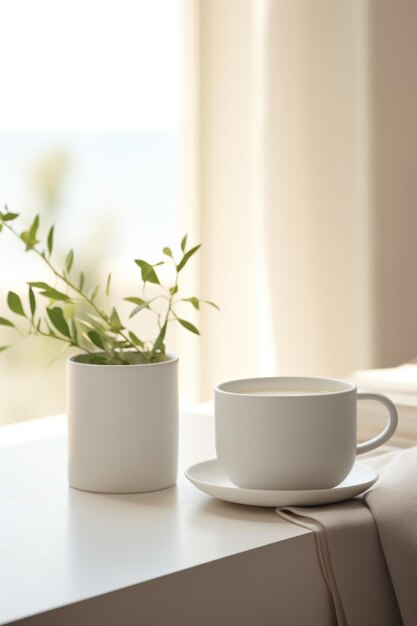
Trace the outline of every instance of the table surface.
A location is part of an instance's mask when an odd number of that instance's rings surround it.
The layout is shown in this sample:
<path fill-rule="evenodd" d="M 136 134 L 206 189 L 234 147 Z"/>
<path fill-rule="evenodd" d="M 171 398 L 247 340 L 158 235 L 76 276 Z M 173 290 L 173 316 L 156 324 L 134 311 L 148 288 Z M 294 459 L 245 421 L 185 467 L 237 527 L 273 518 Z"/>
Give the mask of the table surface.
<path fill-rule="evenodd" d="M 281 520 L 272 509 L 241 506 L 212 499 L 198 490 L 185 479 L 184 470 L 192 464 L 214 457 L 213 417 L 202 414 L 183 414 L 180 420 L 180 460 L 178 482 L 175 487 L 162 491 L 143 494 L 112 495 L 82 492 L 67 487 L 65 417 L 58 416 L 0 428 L 0 624 L 6 623 L 167 575 L 256 548 L 305 534 L 310 532 Z"/>

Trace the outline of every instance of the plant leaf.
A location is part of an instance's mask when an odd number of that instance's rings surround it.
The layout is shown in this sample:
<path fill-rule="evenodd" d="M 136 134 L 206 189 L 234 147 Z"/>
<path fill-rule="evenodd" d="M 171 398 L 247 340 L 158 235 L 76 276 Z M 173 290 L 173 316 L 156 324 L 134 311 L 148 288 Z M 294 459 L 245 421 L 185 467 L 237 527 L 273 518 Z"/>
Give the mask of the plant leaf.
<path fill-rule="evenodd" d="M 103 319 L 98 315 L 97 314 L 88 312 L 86 314 L 91 321 L 95 324 L 94 328 L 100 328 L 103 321 Z M 83 321 L 81 320 L 80 320 L 78 321 Z"/>
<path fill-rule="evenodd" d="M 181 261 L 180 262 L 177 266 L 177 270 L 178 272 L 182 270 L 182 269 L 190 258 L 201 246 L 201 244 L 200 244 L 187 251 L 184 255 Z"/>
<path fill-rule="evenodd" d="M 84 273 L 82 272 L 80 273 L 79 286 L 79 291 L 82 291 L 83 289 L 84 284 L 85 280 Z"/>
<path fill-rule="evenodd" d="M 97 347 L 103 350 L 104 350 L 104 345 L 102 339 L 100 335 L 97 331 L 93 330 L 87 333 L 87 335 L 92 343 Z"/>
<path fill-rule="evenodd" d="M 11 311 L 18 315 L 20 315 L 26 317 L 24 311 L 20 298 L 15 292 L 9 291 L 7 298 L 7 302 L 9 307 Z"/>
<path fill-rule="evenodd" d="M 51 287 L 49 287 L 40 292 L 40 295 L 46 297 L 51 300 L 62 301 L 66 301 L 70 300 L 69 296 Z"/>
<path fill-rule="evenodd" d="M 160 351 L 164 354 L 164 340 L 167 328 L 167 323 L 165 323 L 162 327 L 158 336 L 153 346 L 153 352 Z"/>
<path fill-rule="evenodd" d="M 0 213 L 0 219 L 5 222 L 8 221 L 12 221 L 19 217 L 19 214 L 10 212 L 5 212 L 7 213 Z"/>
<path fill-rule="evenodd" d="M 181 242 L 181 249 L 183 253 L 185 250 L 186 245 L 188 236 L 187 233 L 183 238 Z"/>
<path fill-rule="evenodd" d="M 29 286 L 29 300 L 31 313 L 31 317 L 33 318 L 36 310 L 36 302 L 34 293 L 32 287 Z"/>
<path fill-rule="evenodd" d="M 89 364 L 98 365 L 107 365 L 109 364 L 109 360 L 107 356 L 105 355 L 93 354 L 89 355 L 85 357 L 85 362 Z"/>
<path fill-rule="evenodd" d="M 124 341 L 115 341 L 113 345 L 116 348 L 130 348 L 131 346 L 130 342 L 126 340 L 122 340 Z"/>
<path fill-rule="evenodd" d="M 133 296 L 129 297 L 124 298 L 124 300 L 135 304 L 140 305 L 144 303 L 146 301 L 141 298 Z"/>
<path fill-rule="evenodd" d="M 28 284 L 29 286 L 41 289 L 52 289 L 52 287 L 46 283 L 44 282 L 29 282 Z"/>
<path fill-rule="evenodd" d="M 189 297 L 191 298 L 187 298 L 180 300 L 186 302 L 190 302 L 196 310 L 199 310 L 200 308 L 200 302 L 198 298 L 194 297 Z"/>
<path fill-rule="evenodd" d="M 26 244 L 26 251 L 32 249 L 39 242 L 36 238 L 37 232 L 39 225 L 39 215 L 36 215 L 29 230 L 27 231 L 23 231 L 20 235 L 21 240 Z"/>
<path fill-rule="evenodd" d="M 63 310 L 59 307 L 55 307 L 51 308 L 47 308 L 46 310 L 49 318 L 55 329 L 59 331 L 63 335 L 68 338 L 71 338 L 70 330 L 66 321 L 64 317 Z"/>
<path fill-rule="evenodd" d="M 57 337 L 57 335 L 49 325 L 49 324 L 46 323 L 47 328 L 49 332 L 49 336 L 53 337 Z"/>
<path fill-rule="evenodd" d="M 20 239 L 25 243 L 26 247 L 26 251 L 27 251 L 33 248 L 38 242 L 38 240 L 32 238 L 29 231 L 23 231 L 20 236 Z"/>
<path fill-rule="evenodd" d="M 123 329 L 123 327 L 116 309 L 113 307 L 110 317 L 110 319 L 112 326 L 115 331 L 119 331 Z"/>
<path fill-rule="evenodd" d="M 111 277 L 112 276 L 111 271 L 108 275 L 106 284 L 106 288 L 105 290 L 106 296 L 109 296 L 110 289 Z"/>
<path fill-rule="evenodd" d="M 72 319 L 71 322 L 71 328 L 72 342 L 74 345 L 78 345 L 78 331 L 76 323 L 74 319 Z"/>
<path fill-rule="evenodd" d="M 99 285 L 96 285 L 93 290 L 90 297 L 90 300 L 93 301 L 96 297 L 98 293 L 99 289 Z"/>
<path fill-rule="evenodd" d="M 178 322 L 185 328 L 190 331 L 198 335 L 200 335 L 200 334 L 197 328 L 192 324 L 186 320 L 178 318 L 177 317 Z"/>
<path fill-rule="evenodd" d="M 172 258 L 173 256 L 171 249 L 168 247 L 164 247 L 162 251 L 163 251 L 164 254 Z"/>
<path fill-rule="evenodd" d="M 144 348 L 144 344 L 133 332 L 129 331 L 129 337 L 131 341 L 135 346 L 139 346 L 142 348 Z"/>
<path fill-rule="evenodd" d="M 0 346 L 0 352 L 1 352 L 9 348 L 9 346 Z"/>
<path fill-rule="evenodd" d="M 0 317 L 0 325 L 3 326 L 15 327 L 15 325 L 10 321 L 4 318 Z"/>
<path fill-rule="evenodd" d="M 174 296 L 178 291 L 178 287 L 179 286 L 175 285 L 169 289 L 171 295 Z"/>
<path fill-rule="evenodd" d="M 148 263 L 142 260 L 137 259 L 135 262 L 141 269 L 141 274 L 143 282 L 148 282 L 156 284 L 161 284 L 154 270 L 154 267 Z"/>
<path fill-rule="evenodd" d="M 78 320 L 79 324 L 80 324 L 86 327 L 87 328 L 92 329 L 92 330 L 96 329 L 96 325 L 93 324 L 87 320 L 83 319 L 79 319 L 81 320 Z"/>
<path fill-rule="evenodd" d="M 35 242 L 36 240 L 37 231 L 39 226 L 39 215 L 36 215 L 31 226 L 29 230 L 29 236 L 31 240 Z"/>
<path fill-rule="evenodd" d="M 220 311 L 220 307 L 216 304 L 214 302 L 210 301 L 203 300 L 202 302 L 204 302 L 204 303 L 209 305 L 215 308 L 219 311 Z"/>
<path fill-rule="evenodd" d="M 149 308 L 149 303 L 144 301 L 144 302 L 133 309 L 129 316 L 129 318 L 131 318 L 141 311 L 145 309 Z"/>
<path fill-rule="evenodd" d="M 74 254 L 72 248 L 68 253 L 65 260 L 65 266 L 68 273 L 70 273 L 73 263 L 74 258 Z"/>
<path fill-rule="evenodd" d="M 52 253 L 53 248 L 54 232 L 54 226 L 52 225 L 48 233 L 47 240 L 47 247 L 49 255 L 53 254 Z"/>

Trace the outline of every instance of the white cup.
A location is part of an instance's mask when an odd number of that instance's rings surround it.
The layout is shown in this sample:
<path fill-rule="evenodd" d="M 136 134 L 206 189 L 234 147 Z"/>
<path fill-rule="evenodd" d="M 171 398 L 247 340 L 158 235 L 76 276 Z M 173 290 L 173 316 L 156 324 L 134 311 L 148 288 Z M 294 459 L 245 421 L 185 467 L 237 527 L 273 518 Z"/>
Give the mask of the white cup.
<path fill-rule="evenodd" d="M 217 457 L 227 475 L 235 485 L 244 488 L 286 490 L 331 488 L 340 483 L 349 473 L 354 465 L 356 454 L 367 452 L 385 443 L 394 433 L 399 420 L 394 404 L 384 395 L 372 393 L 359 393 L 353 383 L 331 379 L 303 377 L 277 377 L 273 378 L 255 378 L 222 383 L 215 388 L 215 433 Z M 357 444 L 357 399 L 375 400 L 381 402 L 388 409 L 389 420 L 383 432 L 367 442 Z"/>

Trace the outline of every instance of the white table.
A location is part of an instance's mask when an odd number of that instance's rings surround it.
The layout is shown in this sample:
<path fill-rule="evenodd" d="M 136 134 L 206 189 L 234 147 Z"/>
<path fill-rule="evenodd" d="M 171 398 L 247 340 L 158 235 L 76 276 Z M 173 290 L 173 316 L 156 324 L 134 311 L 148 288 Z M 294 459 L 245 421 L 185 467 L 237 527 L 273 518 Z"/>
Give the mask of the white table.
<path fill-rule="evenodd" d="M 66 477 L 66 457 L 65 420 L 63 416 L 0 428 L 0 624 L 27 624 L 31 626 L 100 624 L 194 626 L 258 625 L 276 623 L 285 625 L 334 624 L 329 595 L 320 571 L 313 534 L 279 519 L 274 510 L 240 506 L 215 500 L 200 492 L 184 478 L 183 471 L 189 465 L 214 456 L 212 417 L 203 415 L 184 415 L 181 419 L 180 473 L 177 486 L 164 491 L 137 495 L 109 495 L 81 492 L 68 487 Z"/>

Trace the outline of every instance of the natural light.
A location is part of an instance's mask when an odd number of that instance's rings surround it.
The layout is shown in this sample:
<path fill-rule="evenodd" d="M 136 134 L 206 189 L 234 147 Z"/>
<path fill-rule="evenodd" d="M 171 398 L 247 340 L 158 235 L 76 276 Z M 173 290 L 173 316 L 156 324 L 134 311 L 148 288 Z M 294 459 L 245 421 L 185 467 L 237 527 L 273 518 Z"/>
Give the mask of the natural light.
<path fill-rule="evenodd" d="M 0 5 L 0 70 L 1 76 L 0 129 L 37 130 L 74 130 L 78 131 L 159 129 L 176 130 L 181 116 L 181 57 L 182 4 L 176 0 L 105 0 L 74 0 L 70 2 L 51 0 L 1 0 Z"/>
<path fill-rule="evenodd" d="M 178 213 L 181 163 L 181 135 L 183 63 L 183 3 L 179 0 L 120 0 L 116 1 L 78 0 L 71 2 L 47 0 L 0 0 L 0 165 L 0 204 L 21 215 L 19 228 L 24 229 L 38 212 L 43 234 L 52 222 L 56 225 L 56 254 L 62 258 L 72 246 L 75 252 L 75 262 L 95 281 L 113 270 L 115 297 L 122 295 L 136 274 L 133 259 L 139 257 L 152 259 L 164 245 L 175 246 L 179 241 Z M 57 358 L 56 349 L 36 340 L 20 342 L 4 333 L 0 345 L 11 342 L 12 348 L 1 354 L 0 368 L 3 390 L 0 406 L 0 424 L 61 412 L 65 406 L 65 357 Z M 9 289 L 22 293 L 28 280 L 48 280 L 18 242 L 2 235 L 0 249 L 0 312 L 4 315 L 6 295 Z M 32 401 L 28 404 L 15 390 L 24 382 Z"/>

